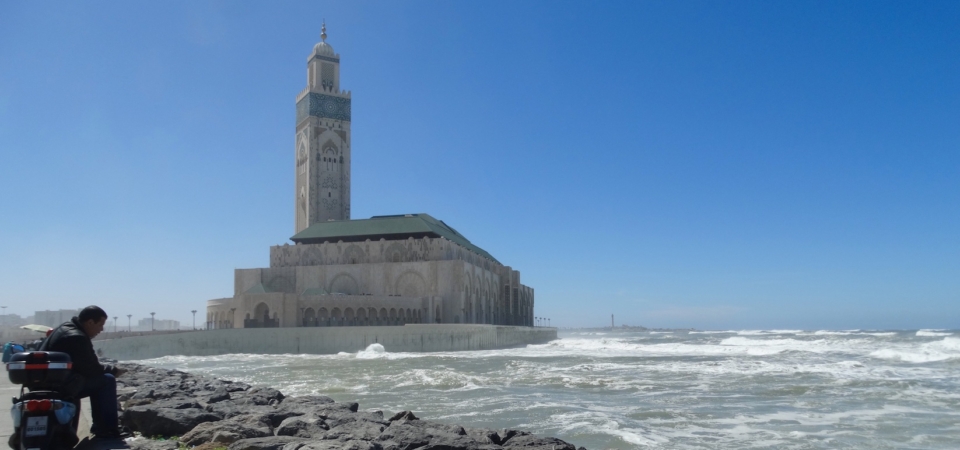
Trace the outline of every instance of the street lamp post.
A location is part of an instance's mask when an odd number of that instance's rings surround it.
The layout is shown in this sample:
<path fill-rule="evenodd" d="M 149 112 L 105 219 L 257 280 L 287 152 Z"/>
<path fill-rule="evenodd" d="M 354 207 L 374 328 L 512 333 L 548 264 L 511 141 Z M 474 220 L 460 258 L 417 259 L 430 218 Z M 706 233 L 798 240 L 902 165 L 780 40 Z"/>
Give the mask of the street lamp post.
<path fill-rule="evenodd" d="M 197 311 L 198 310 L 191 310 L 191 311 L 193 314 L 193 330 L 196 330 L 195 323 L 195 319 Z"/>
<path fill-rule="evenodd" d="M 230 310 L 231 314 L 230 319 L 230 329 L 235 328 L 235 323 L 234 325 L 235 319 L 235 312 L 236 308 L 231 308 Z"/>
<path fill-rule="evenodd" d="M 128 314 L 127 316 L 128 318 L 128 332 L 131 332 L 132 330 L 131 322 L 132 314 Z"/>
<path fill-rule="evenodd" d="M 116 316 L 114 316 L 114 331 L 116 334 L 117 330 L 117 321 L 118 317 Z"/>
<path fill-rule="evenodd" d="M 155 331 L 154 322 L 154 320 L 155 312 L 151 312 L 151 331 Z"/>

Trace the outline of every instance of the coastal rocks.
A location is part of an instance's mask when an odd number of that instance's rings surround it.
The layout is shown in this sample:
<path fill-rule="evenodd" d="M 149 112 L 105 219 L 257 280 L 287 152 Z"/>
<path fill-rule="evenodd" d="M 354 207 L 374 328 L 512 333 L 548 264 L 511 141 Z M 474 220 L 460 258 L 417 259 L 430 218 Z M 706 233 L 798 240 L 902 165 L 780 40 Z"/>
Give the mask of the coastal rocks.
<path fill-rule="evenodd" d="M 377 410 L 360 411 L 359 404 L 352 402 L 336 402 L 332 398 L 320 395 L 287 397 L 275 389 L 195 376 L 178 371 L 151 368 L 134 364 L 122 364 L 129 372 L 118 380 L 118 391 L 125 408 L 120 418 L 124 425 L 149 437 L 179 436 L 178 444 L 204 450 L 227 446 L 232 450 L 513 450 L 577 450 L 574 446 L 556 438 L 542 438 L 523 431 L 503 429 L 498 431 L 480 428 L 471 428 L 419 419 L 412 411 L 402 411 L 385 419 L 383 413 Z"/>
<path fill-rule="evenodd" d="M 219 421 L 224 417 L 196 408 L 177 409 L 161 407 L 157 408 L 150 405 L 143 405 L 124 410 L 121 419 L 121 423 L 132 430 L 138 431 L 147 436 L 178 436 L 188 432 L 198 425 L 207 422 Z"/>
<path fill-rule="evenodd" d="M 548 437 L 539 437 L 527 434 L 520 436 L 515 436 L 504 443 L 503 448 L 511 450 L 577 450 L 575 446 L 559 439 Z"/>
<path fill-rule="evenodd" d="M 228 444 L 244 439 L 273 436 L 273 429 L 268 416 L 252 414 L 236 416 L 232 418 L 220 421 L 203 423 L 196 426 L 180 438 L 180 442 L 190 446 L 194 446 L 209 442 Z"/>
<path fill-rule="evenodd" d="M 419 420 L 413 413 L 412 411 L 406 410 L 397 413 L 388 420 L 392 422 L 399 420 Z"/>
<path fill-rule="evenodd" d="M 310 438 L 322 436 L 329 428 L 323 420 L 317 417 L 313 418 L 305 418 L 299 416 L 285 419 L 276 430 L 276 435 L 289 436 L 304 438 Z"/>
<path fill-rule="evenodd" d="M 281 450 L 287 445 L 293 443 L 306 443 L 304 439 L 287 436 L 272 436 L 268 437 L 245 439 L 239 440 L 229 445 L 228 450 Z"/>

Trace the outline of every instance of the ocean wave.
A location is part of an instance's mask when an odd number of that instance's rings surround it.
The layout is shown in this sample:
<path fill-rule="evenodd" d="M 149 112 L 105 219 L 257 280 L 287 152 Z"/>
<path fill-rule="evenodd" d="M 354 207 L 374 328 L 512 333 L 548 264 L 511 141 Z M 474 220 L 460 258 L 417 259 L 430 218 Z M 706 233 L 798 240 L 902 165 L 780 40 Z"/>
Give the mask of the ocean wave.
<path fill-rule="evenodd" d="M 925 329 L 921 329 L 916 332 L 916 336 L 921 337 L 935 337 L 950 336 L 954 333 L 942 332 L 942 330 Z"/>
<path fill-rule="evenodd" d="M 752 336 L 759 335 L 767 335 L 790 334 L 799 334 L 803 332 L 803 330 L 791 330 L 787 329 L 783 330 L 777 329 L 772 330 L 743 330 L 737 331 L 738 335 Z"/>
<path fill-rule="evenodd" d="M 374 343 L 367 346 L 364 350 L 357 352 L 356 357 L 358 359 L 367 359 L 382 358 L 387 356 L 387 353 L 383 345 L 378 343 Z"/>
<path fill-rule="evenodd" d="M 882 337 L 897 336 L 896 332 L 863 331 L 861 330 L 841 330 L 837 331 L 831 330 L 819 330 L 812 333 L 803 333 L 806 334 L 810 334 L 818 336 L 869 336 Z"/>
<path fill-rule="evenodd" d="M 577 354 L 586 356 L 601 357 L 664 355 L 679 356 L 708 356 L 741 355 L 758 356 L 771 355 L 789 351 L 821 353 L 830 352 L 862 352 L 852 343 L 827 340 L 803 340 L 790 338 L 774 339 L 754 339 L 738 336 L 724 338 L 718 343 L 713 342 L 691 343 L 683 342 L 661 343 L 647 343 L 621 339 L 606 338 L 602 339 L 561 339 L 542 346 L 528 346 L 527 353 L 531 356 L 554 356 L 566 354 Z"/>
<path fill-rule="evenodd" d="M 935 362 L 960 359 L 960 338 L 950 337 L 945 337 L 943 340 L 924 343 L 915 348 L 885 348 L 870 353 L 870 356 L 881 359 L 896 360 L 913 363 L 922 363 Z"/>

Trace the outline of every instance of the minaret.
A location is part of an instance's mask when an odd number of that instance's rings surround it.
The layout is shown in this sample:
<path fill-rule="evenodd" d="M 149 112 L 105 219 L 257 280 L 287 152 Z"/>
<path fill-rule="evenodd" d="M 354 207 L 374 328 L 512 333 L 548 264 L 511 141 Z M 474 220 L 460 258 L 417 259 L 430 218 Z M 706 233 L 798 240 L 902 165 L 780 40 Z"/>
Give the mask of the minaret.
<path fill-rule="evenodd" d="M 295 234 L 315 223 L 350 219 L 350 167 L 351 157 L 350 144 L 351 96 L 350 91 L 340 91 L 340 57 L 326 41 L 327 35 L 324 21 L 321 30 L 321 41 L 315 45 L 307 60 L 307 86 L 296 98 L 296 127 L 295 150 L 296 171 L 295 182 Z"/>

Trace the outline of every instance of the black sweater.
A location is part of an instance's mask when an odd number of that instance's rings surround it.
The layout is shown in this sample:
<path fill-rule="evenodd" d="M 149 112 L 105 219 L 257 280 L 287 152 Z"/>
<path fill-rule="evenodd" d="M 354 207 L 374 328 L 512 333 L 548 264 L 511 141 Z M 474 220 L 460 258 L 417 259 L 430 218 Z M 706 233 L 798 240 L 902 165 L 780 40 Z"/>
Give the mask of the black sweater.
<path fill-rule="evenodd" d="M 88 378 L 99 376 L 105 373 L 115 374 L 115 368 L 111 365 L 102 365 L 94 350 L 91 339 L 85 333 L 77 317 L 73 317 L 70 321 L 63 323 L 46 338 L 40 347 L 39 351 L 53 351 L 66 353 L 70 356 L 72 363 L 72 372 Z"/>

